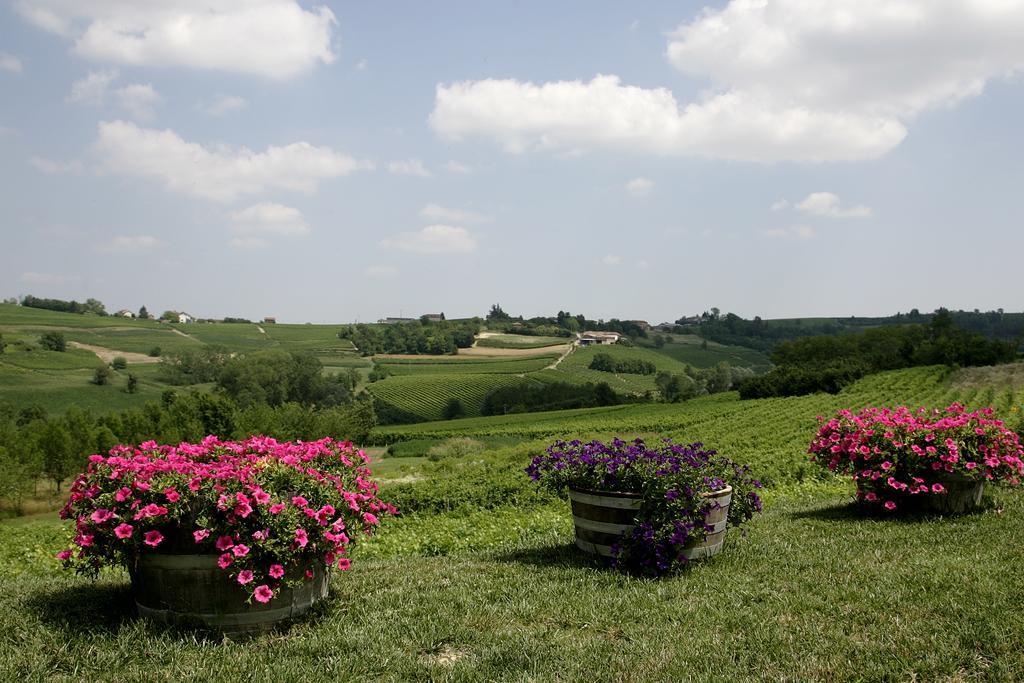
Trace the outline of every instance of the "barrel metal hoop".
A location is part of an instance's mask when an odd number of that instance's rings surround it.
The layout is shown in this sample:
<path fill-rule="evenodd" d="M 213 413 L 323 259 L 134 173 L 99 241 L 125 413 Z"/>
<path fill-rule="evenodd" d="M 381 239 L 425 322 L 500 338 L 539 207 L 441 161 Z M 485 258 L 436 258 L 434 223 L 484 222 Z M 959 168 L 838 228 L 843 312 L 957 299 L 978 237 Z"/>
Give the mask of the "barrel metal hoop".
<path fill-rule="evenodd" d="M 643 500 L 639 498 L 629 498 L 614 496 L 602 496 L 569 489 L 569 495 L 570 499 L 582 503 L 595 506 L 631 510 L 639 510 L 643 504 Z"/>

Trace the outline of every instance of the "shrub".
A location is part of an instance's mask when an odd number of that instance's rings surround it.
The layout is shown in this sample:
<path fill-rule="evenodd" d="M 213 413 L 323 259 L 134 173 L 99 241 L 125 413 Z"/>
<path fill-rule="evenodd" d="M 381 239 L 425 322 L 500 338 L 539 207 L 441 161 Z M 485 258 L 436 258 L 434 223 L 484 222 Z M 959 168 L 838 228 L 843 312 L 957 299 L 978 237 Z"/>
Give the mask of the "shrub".
<path fill-rule="evenodd" d="M 99 386 L 106 385 L 108 382 L 112 373 L 109 367 L 104 365 L 96 367 L 94 373 L 92 383 Z"/>
<path fill-rule="evenodd" d="M 428 459 L 435 462 L 445 458 L 456 458 L 476 455 L 484 451 L 486 447 L 484 443 L 467 437 L 449 439 L 428 449 L 427 454 Z"/>
<path fill-rule="evenodd" d="M 126 358 L 122 356 L 117 356 L 112 359 L 111 366 L 114 370 L 125 370 L 128 364 Z"/>
<path fill-rule="evenodd" d="M 64 335 L 59 332 L 45 332 L 40 337 L 39 343 L 43 349 L 58 352 L 66 352 L 66 341 Z"/>
<path fill-rule="evenodd" d="M 155 346 L 149 350 L 148 355 L 151 357 L 161 357 L 161 347 Z"/>

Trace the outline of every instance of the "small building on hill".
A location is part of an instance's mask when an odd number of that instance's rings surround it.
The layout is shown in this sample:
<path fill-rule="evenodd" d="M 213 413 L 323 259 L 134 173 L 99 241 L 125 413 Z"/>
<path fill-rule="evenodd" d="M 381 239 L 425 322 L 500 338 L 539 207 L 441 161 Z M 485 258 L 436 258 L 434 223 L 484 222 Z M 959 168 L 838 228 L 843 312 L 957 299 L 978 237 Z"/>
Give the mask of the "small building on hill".
<path fill-rule="evenodd" d="M 191 323 L 195 322 L 195 319 L 187 313 L 182 312 L 178 314 L 178 320 L 179 324 L 184 324 Z"/>
<path fill-rule="evenodd" d="M 126 309 L 122 309 L 117 311 L 115 315 L 120 317 L 131 318 L 135 318 L 135 314 L 131 311 Z"/>
<path fill-rule="evenodd" d="M 617 343 L 622 336 L 616 332 L 592 331 L 588 331 L 581 334 L 578 342 L 580 346 L 605 345 L 611 345 Z"/>
<path fill-rule="evenodd" d="M 421 320 L 432 323 L 440 322 L 445 320 L 444 312 L 437 314 L 425 314 L 421 316 Z"/>
<path fill-rule="evenodd" d="M 275 317 L 268 316 L 263 318 L 263 324 L 276 324 L 276 317 Z"/>
<path fill-rule="evenodd" d="M 411 322 L 415 321 L 413 318 L 397 317 L 387 317 L 378 320 L 377 323 L 380 324 L 397 324 Z"/>

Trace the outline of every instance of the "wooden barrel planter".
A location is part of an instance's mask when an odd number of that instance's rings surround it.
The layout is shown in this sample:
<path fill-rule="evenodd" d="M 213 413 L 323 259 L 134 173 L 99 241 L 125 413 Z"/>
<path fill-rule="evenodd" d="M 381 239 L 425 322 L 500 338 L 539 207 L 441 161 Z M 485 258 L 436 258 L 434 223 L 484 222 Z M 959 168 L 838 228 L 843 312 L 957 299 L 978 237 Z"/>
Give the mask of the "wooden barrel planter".
<path fill-rule="evenodd" d="M 315 568 L 314 578 L 295 588 L 280 587 L 270 602 L 263 604 L 249 598 L 249 592 L 217 566 L 218 555 L 184 555 L 148 553 L 140 556 L 131 576 L 134 597 L 139 616 L 155 621 L 179 626 L 194 627 L 230 634 L 268 631 L 288 620 L 303 615 L 318 601 L 326 597 L 328 589 L 328 572 L 322 565 Z"/>
<path fill-rule="evenodd" d="M 933 474 L 929 478 L 930 483 L 941 483 L 945 489 L 945 493 L 925 493 L 912 495 L 898 494 L 892 496 L 897 502 L 896 515 L 903 511 L 932 513 L 952 515 L 970 512 L 980 507 L 986 480 L 977 480 L 952 474 L 937 476 Z M 865 492 L 871 489 L 858 483 L 858 488 Z"/>
<path fill-rule="evenodd" d="M 611 557 L 611 547 L 624 535 L 632 531 L 636 521 L 636 514 L 642 507 L 643 499 L 641 494 L 570 489 L 569 494 L 575 530 L 575 545 L 586 553 L 607 557 Z M 722 490 L 701 494 L 716 505 L 712 505 L 705 518 L 705 523 L 712 527 L 703 540 L 687 542 L 681 553 L 686 559 L 698 559 L 715 555 L 721 552 L 726 531 L 728 510 L 732 497 L 732 488 L 728 486 Z"/>

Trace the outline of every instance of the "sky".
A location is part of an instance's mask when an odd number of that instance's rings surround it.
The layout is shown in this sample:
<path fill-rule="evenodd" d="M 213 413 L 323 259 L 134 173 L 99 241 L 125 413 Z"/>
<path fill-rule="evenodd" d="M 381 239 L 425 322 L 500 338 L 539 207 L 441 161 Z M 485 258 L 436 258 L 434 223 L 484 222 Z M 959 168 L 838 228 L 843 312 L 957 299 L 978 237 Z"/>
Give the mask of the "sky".
<path fill-rule="evenodd" d="M 315 2 L 283 0 L 0 0 L 0 297 L 98 298 L 113 310 L 186 311 L 198 317 L 275 317 L 281 322 L 346 322 L 443 312 L 450 318 L 486 314 L 492 304 L 528 317 L 566 310 L 592 317 L 669 321 L 716 307 L 749 318 L 874 315 L 939 308 L 1021 310 L 1024 174 L 1024 0 L 733 0 L 729 2 Z"/>

